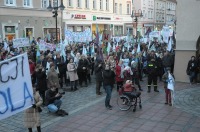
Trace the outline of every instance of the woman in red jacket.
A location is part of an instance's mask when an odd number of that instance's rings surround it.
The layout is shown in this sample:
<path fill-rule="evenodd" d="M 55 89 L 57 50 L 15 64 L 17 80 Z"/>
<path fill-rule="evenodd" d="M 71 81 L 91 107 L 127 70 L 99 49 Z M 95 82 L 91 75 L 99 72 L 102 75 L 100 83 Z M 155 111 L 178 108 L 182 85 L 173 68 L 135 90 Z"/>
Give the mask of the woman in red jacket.
<path fill-rule="evenodd" d="M 123 79 L 124 81 L 122 72 L 123 70 L 122 61 L 120 60 L 118 64 L 117 63 L 115 71 L 116 75 L 117 88 L 117 92 L 122 85 L 123 87 Z"/>

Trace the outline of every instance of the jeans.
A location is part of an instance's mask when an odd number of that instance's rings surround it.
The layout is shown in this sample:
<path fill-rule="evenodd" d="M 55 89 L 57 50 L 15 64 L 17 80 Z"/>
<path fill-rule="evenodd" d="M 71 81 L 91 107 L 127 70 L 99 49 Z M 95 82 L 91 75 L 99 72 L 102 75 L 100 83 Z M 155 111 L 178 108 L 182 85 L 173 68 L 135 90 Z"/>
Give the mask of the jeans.
<path fill-rule="evenodd" d="M 50 112 L 54 113 L 58 111 L 59 110 L 62 103 L 62 101 L 60 100 L 55 100 L 54 103 L 48 105 L 47 107 Z"/>
<path fill-rule="evenodd" d="M 105 101 L 105 107 L 108 107 L 110 104 L 111 95 L 112 91 L 112 87 L 109 85 L 105 85 L 107 86 L 104 86 L 106 93 L 107 93 Z"/>
<path fill-rule="evenodd" d="M 196 76 L 195 72 L 190 72 L 190 83 L 191 83 L 195 80 Z"/>

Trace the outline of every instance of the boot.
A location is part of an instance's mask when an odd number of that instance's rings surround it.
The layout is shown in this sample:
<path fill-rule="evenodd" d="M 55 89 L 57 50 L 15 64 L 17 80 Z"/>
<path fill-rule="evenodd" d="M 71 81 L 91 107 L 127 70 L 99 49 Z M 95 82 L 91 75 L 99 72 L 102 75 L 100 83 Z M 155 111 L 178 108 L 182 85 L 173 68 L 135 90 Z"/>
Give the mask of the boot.
<path fill-rule="evenodd" d="M 28 131 L 31 132 L 32 132 L 32 128 L 28 128 Z"/>
<path fill-rule="evenodd" d="M 41 127 L 39 126 L 38 125 L 37 130 L 39 132 L 41 132 Z"/>
<path fill-rule="evenodd" d="M 150 93 L 151 89 L 150 85 L 149 87 L 148 85 L 148 93 Z"/>

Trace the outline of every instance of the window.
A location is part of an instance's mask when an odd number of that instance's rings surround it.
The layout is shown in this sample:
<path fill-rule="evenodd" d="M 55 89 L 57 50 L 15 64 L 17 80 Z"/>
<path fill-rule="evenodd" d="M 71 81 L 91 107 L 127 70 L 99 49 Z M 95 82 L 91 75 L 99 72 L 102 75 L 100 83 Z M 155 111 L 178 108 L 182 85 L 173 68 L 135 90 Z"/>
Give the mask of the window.
<path fill-rule="evenodd" d="M 32 5 L 32 0 L 24 0 L 24 6 L 29 7 Z"/>
<path fill-rule="evenodd" d="M 106 10 L 109 10 L 109 0 L 106 0 Z"/>
<path fill-rule="evenodd" d="M 93 0 L 93 9 L 96 9 L 96 0 Z"/>
<path fill-rule="evenodd" d="M 71 7 L 72 7 L 72 0 L 68 0 L 68 6 Z"/>
<path fill-rule="evenodd" d="M 122 15 L 122 4 L 120 4 L 119 7 L 119 14 Z"/>
<path fill-rule="evenodd" d="M 151 11 L 151 19 L 153 19 L 153 11 Z"/>
<path fill-rule="evenodd" d="M 148 19 L 150 19 L 150 11 L 148 11 Z"/>
<path fill-rule="evenodd" d="M 103 0 L 100 0 L 100 10 L 104 9 L 103 8 Z"/>
<path fill-rule="evenodd" d="M 114 13 L 118 14 L 117 13 L 117 6 L 118 6 L 116 2 L 115 4 L 115 8 Z"/>
<path fill-rule="evenodd" d="M 130 4 L 127 4 L 127 14 L 130 14 Z"/>
<path fill-rule="evenodd" d="M 80 8 L 81 8 L 81 0 L 77 0 L 77 7 Z"/>
<path fill-rule="evenodd" d="M 47 8 L 48 6 L 48 0 L 43 0 L 41 1 L 42 3 L 41 2 L 42 8 Z"/>
<path fill-rule="evenodd" d="M 89 7 L 89 0 L 85 0 L 85 8 L 88 9 Z"/>
<path fill-rule="evenodd" d="M 15 6 L 16 4 L 16 0 L 5 0 L 5 4 L 8 6 Z"/>

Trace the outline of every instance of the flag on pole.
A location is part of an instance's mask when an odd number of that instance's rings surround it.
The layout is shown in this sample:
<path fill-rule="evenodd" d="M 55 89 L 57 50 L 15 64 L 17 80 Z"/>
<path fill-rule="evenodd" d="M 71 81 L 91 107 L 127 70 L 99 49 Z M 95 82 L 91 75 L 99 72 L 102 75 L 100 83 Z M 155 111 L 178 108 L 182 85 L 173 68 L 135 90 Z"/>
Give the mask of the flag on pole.
<path fill-rule="evenodd" d="M 109 43 L 108 41 L 107 51 L 108 55 L 109 55 L 111 47 L 110 41 Z"/>
<path fill-rule="evenodd" d="M 138 53 L 140 53 L 141 52 L 140 47 L 140 43 L 138 43 L 137 52 Z"/>
<path fill-rule="evenodd" d="M 82 53 L 83 55 L 87 55 L 87 50 L 84 46 L 83 44 L 83 49 Z"/>
<path fill-rule="evenodd" d="M 37 45 L 36 60 L 36 64 L 38 62 L 40 58 L 40 54 L 39 45 Z"/>
<path fill-rule="evenodd" d="M 171 51 L 172 47 L 172 40 L 170 36 L 169 40 L 170 38 L 167 48 L 168 51 Z"/>
<path fill-rule="evenodd" d="M 175 85 L 175 80 L 173 76 L 169 73 L 168 76 L 168 82 L 167 87 L 171 92 L 171 96 L 172 106 L 173 106 L 175 99 L 174 89 Z"/>

